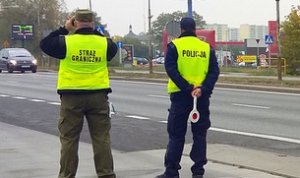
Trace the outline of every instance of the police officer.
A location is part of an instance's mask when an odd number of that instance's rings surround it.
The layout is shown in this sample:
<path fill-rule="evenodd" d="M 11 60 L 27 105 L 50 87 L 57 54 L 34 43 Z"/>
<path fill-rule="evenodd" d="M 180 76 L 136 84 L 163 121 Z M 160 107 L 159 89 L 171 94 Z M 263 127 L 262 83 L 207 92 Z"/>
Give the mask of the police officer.
<path fill-rule="evenodd" d="M 210 48 L 209 44 L 197 38 L 195 32 L 196 26 L 195 22 L 192 18 L 186 17 L 180 21 L 181 33 L 178 39 L 175 40 L 168 44 L 165 62 L 165 68 L 169 77 L 168 88 L 168 92 L 170 95 L 171 105 L 169 112 L 167 129 L 169 136 L 169 140 L 165 156 L 165 172 L 155 178 L 179 178 L 179 174 L 178 170 L 181 169 L 180 163 L 185 141 L 185 136 L 187 129 L 187 122 L 191 111 L 193 107 L 193 97 L 197 96 L 197 109 L 200 113 L 200 118 L 198 122 L 191 124 L 193 139 L 192 149 L 190 153 L 190 156 L 194 163 L 191 169 L 193 178 L 203 178 L 204 172 L 204 166 L 207 162 L 206 153 L 206 139 L 207 131 L 210 126 L 209 109 L 209 99 L 219 75 L 219 69 L 214 50 Z"/>
<path fill-rule="evenodd" d="M 98 32 L 93 30 L 94 25 L 93 20 L 95 15 L 89 10 L 80 9 L 76 11 L 75 16 L 66 21 L 65 26 L 51 33 L 41 41 L 40 46 L 45 53 L 55 58 L 61 59 L 58 74 L 57 91 L 61 98 L 60 117 L 58 125 L 60 134 L 61 152 L 59 178 L 75 178 L 78 165 L 78 148 L 80 135 L 85 117 L 88 125 L 92 141 L 95 167 L 98 178 L 116 178 L 113 167 L 113 160 L 111 151 L 110 132 L 111 125 L 109 113 L 108 95 L 111 91 L 108 73 L 107 62 L 111 60 L 115 55 L 117 51 L 117 46 L 110 38 L 106 38 Z M 73 34 L 68 33 L 75 30 Z"/>

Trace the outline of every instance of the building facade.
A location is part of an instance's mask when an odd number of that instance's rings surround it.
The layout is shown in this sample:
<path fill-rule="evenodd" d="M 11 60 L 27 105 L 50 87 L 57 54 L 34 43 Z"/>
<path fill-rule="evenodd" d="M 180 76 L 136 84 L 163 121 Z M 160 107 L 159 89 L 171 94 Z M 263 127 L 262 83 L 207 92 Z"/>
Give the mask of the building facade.
<path fill-rule="evenodd" d="M 215 37 L 216 41 L 243 41 L 250 38 L 263 40 L 266 34 L 267 35 L 268 33 L 268 26 L 258 25 L 241 24 L 239 28 L 231 28 L 226 24 L 206 24 L 204 28 L 206 29 L 215 30 Z"/>

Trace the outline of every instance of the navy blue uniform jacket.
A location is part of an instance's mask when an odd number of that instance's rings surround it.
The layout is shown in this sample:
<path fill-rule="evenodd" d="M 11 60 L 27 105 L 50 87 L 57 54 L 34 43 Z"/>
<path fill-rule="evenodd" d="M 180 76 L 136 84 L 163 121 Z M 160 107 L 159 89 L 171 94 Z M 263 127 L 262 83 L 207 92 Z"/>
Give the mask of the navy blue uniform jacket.
<path fill-rule="evenodd" d="M 178 70 L 177 63 L 178 55 L 177 50 L 175 45 L 171 42 L 172 43 L 169 43 L 167 47 L 167 51 L 165 59 L 165 68 L 168 75 L 173 82 L 179 87 L 181 91 L 180 92 L 172 93 L 171 96 L 171 100 L 176 98 L 180 99 L 180 98 L 188 96 L 191 96 L 191 93 L 193 89 L 193 85 L 190 85 L 180 74 Z M 202 92 L 202 96 L 200 98 L 200 105 L 202 106 L 204 110 L 207 110 L 209 105 L 209 98 L 211 95 L 220 72 L 215 53 L 214 49 L 210 49 L 209 69 L 206 78 L 202 84 L 201 88 Z M 179 38 L 187 36 L 196 36 L 196 34 L 192 32 L 185 32 L 181 34 Z"/>

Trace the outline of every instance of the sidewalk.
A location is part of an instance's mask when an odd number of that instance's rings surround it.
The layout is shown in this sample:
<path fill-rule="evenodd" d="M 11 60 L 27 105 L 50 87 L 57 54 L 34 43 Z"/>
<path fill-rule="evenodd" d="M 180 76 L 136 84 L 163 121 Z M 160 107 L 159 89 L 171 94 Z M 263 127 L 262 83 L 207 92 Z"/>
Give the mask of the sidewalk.
<path fill-rule="evenodd" d="M 60 146 L 59 139 L 55 136 L 3 123 L 0 122 L 0 177 L 7 178 L 56 178 L 59 167 L 59 150 Z M 282 178 L 262 171 L 248 169 L 237 166 L 233 166 L 233 164 L 237 165 L 243 161 L 250 162 L 259 166 L 267 165 L 271 166 L 273 162 L 257 162 L 253 153 L 266 159 L 273 158 L 274 155 L 260 152 L 254 152 L 250 150 L 243 150 L 238 148 L 222 145 L 209 145 L 209 151 L 208 155 L 211 160 L 222 160 L 223 163 L 211 161 L 207 164 L 205 178 Z M 154 150 L 134 152 L 121 152 L 113 149 L 113 153 L 115 164 L 115 170 L 118 178 L 153 178 L 158 174 L 163 172 L 163 157 L 166 150 Z M 80 143 L 80 149 L 79 151 L 80 159 L 77 178 L 97 178 L 94 170 L 92 149 L 90 144 Z M 192 163 L 187 155 L 183 154 L 182 163 L 181 178 L 187 178 L 192 177 L 189 168 Z M 289 165 L 283 162 L 281 169 L 296 169 L 300 164 L 299 160 L 294 159 Z M 185 146 L 185 154 L 190 150 L 190 145 Z M 248 159 L 242 159 L 238 156 L 247 155 Z M 300 177 L 300 173 L 296 172 L 296 177 Z M 292 158 L 287 157 L 290 162 Z M 277 160 L 274 159 L 274 165 Z M 236 162 L 231 164 L 231 161 Z"/>

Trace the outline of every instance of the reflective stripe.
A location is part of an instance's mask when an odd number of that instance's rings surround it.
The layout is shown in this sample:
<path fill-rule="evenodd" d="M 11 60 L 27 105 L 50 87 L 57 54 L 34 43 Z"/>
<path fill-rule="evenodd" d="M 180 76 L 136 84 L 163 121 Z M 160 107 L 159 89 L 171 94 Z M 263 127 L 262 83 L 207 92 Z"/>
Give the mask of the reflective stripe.
<path fill-rule="evenodd" d="M 178 53 L 178 57 L 177 64 L 179 72 L 184 79 L 188 81 L 188 83 L 193 85 L 196 86 L 201 86 L 208 72 L 210 53 L 210 47 L 208 43 L 202 41 L 196 37 L 188 36 L 190 37 L 184 37 L 177 39 L 174 40 L 173 43 L 176 47 Z M 169 78 L 168 87 L 168 93 L 172 93 L 180 91 L 180 90 L 174 82 L 170 79 Z"/>
<path fill-rule="evenodd" d="M 107 65 L 107 42 L 106 37 L 102 37 L 97 35 L 85 35 L 76 34 L 65 36 L 66 46 L 66 58 L 60 61 L 60 66 L 58 75 L 58 79 L 57 90 L 89 90 L 104 89 L 109 88 L 109 81 Z"/>

